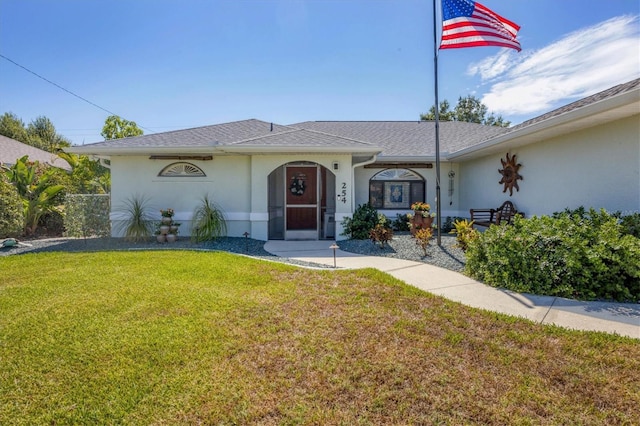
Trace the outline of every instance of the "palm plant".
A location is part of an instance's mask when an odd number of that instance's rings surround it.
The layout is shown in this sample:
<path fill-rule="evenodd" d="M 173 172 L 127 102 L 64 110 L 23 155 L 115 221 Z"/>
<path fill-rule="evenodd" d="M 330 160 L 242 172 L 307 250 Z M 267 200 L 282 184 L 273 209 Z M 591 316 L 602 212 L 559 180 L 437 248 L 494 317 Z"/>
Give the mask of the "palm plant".
<path fill-rule="evenodd" d="M 35 233 L 39 222 L 42 216 L 48 212 L 57 211 L 58 194 L 64 189 L 63 185 L 51 183 L 51 180 L 56 171 L 49 168 L 41 168 L 38 161 L 30 162 L 27 156 L 23 156 L 10 168 L 6 172 L 9 181 L 14 184 L 22 200 L 24 211 L 24 231 L 27 235 Z"/>
<path fill-rule="evenodd" d="M 146 240 L 153 232 L 153 222 L 150 214 L 147 199 L 136 195 L 129 198 L 124 201 L 123 205 L 115 210 L 124 216 L 124 220 L 119 223 L 116 228 L 119 233 L 124 234 L 124 238 L 129 241 L 137 242 Z"/>
<path fill-rule="evenodd" d="M 225 235 L 227 231 L 226 222 L 223 214 L 219 207 L 209 199 L 208 195 L 205 195 L 201 201 L 201 204 L 195 209 L 192 220 L 191 239 L 195 242 L 201 242 L 209 240 L 214 240 L 219 237 Z"/>

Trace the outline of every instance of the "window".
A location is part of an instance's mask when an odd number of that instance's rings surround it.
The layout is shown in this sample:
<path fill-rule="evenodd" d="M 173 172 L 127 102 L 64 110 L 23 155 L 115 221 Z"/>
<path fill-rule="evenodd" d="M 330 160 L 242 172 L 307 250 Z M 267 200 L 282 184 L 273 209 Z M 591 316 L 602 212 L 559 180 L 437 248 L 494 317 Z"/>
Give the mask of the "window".
<path fill-rule="evenodd" d="M 186 162 L 176 162 L 169 165 L 162 169 L 158 176 L 165 177 L 202 177 L 206 176 L 204 172 L 197 166 L 193 164 Z"/>
<path fill-rule="evenodd" d="M 413 171 L 406 169 L 386 169 L 376 174 L 370 179 L 369 192 L 369 201 L 372 206 L 377 209 L 410 209 L 412 202 L 425 202 L 425 183 L 423 178 Z"/>

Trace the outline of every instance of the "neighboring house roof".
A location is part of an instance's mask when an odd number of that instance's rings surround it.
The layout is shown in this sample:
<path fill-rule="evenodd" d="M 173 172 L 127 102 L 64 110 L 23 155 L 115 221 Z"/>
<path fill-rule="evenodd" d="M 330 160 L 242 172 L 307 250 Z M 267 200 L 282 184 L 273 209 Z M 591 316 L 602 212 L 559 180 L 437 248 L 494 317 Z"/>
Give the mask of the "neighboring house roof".
<path fill-rule="evenodd" d="M 8 137 L 0 135 L 0 164 L 7 165 L 11 165 L 15 164 L 17 160 L 26 155 L 28 155 L 30 161 L 36 161 L 67 170 L 71 170 L 70 165 L 64 160 L 57 155 L 23 143 Z"/>
<path fill-rule="evenodd" d="M 388 162 L 417 161 L 434 161 L 436 153 L 435 121 L 310 121 L 284 126 L 253 119 L 148 135 L 112 140 L 66 149 L 70 152 L 95 155 L 227 153 L 276 152 L 280 153 L 301 152 L 348 152 L 354 154 L 378 154 L 378 161 Z M 463 160 L 514 148 L 640 113 L 640 78 L 580 100 L 510 128 L 482 125 L 473 123 L 443 121 L 439 123 L 440 154 L 443 161 Z"/>

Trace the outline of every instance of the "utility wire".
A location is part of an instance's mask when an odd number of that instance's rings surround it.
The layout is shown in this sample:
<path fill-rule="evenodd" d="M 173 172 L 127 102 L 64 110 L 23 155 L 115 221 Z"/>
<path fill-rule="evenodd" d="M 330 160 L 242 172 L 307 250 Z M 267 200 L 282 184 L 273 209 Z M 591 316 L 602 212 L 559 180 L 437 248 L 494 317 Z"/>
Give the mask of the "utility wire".
<path fill-rule="evenodd" d="M 0 57 L 8 61 L 39 78 L 76 97 L 87 103 L 112 115 L 121 117 L 119 115 L 104 108 L 90 101 L 83 97 L 76 94 L 52 81 L 51 81 L 44 77 L 31 70 L 20 64 L 1 54 L 0 53 Z M 138 124 L 139 127 L 152 133 L 152 131 Z"/>

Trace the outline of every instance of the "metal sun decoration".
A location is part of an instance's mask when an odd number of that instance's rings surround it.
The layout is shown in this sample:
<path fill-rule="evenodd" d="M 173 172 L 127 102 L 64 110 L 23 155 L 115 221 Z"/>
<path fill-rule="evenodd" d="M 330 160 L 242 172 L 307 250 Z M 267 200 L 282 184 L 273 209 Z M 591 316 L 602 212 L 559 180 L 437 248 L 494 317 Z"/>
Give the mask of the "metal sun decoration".
<path fill-rule="evenodd" d="M 506 160 L 501 159 L 501 161 L 503 168 L 498 170 L 502 177 L 499 183 L 504 185 L 503 193 L 509 190 L 511 197 L 513 194 L 513 187 L 519 192 L 518 180 L 522 180 L 523 178 L 518 172 L 519 168 L 523 165 L 516 163 L 516 155 L 510 156 L 508 152 L 506 155 Z"/>

